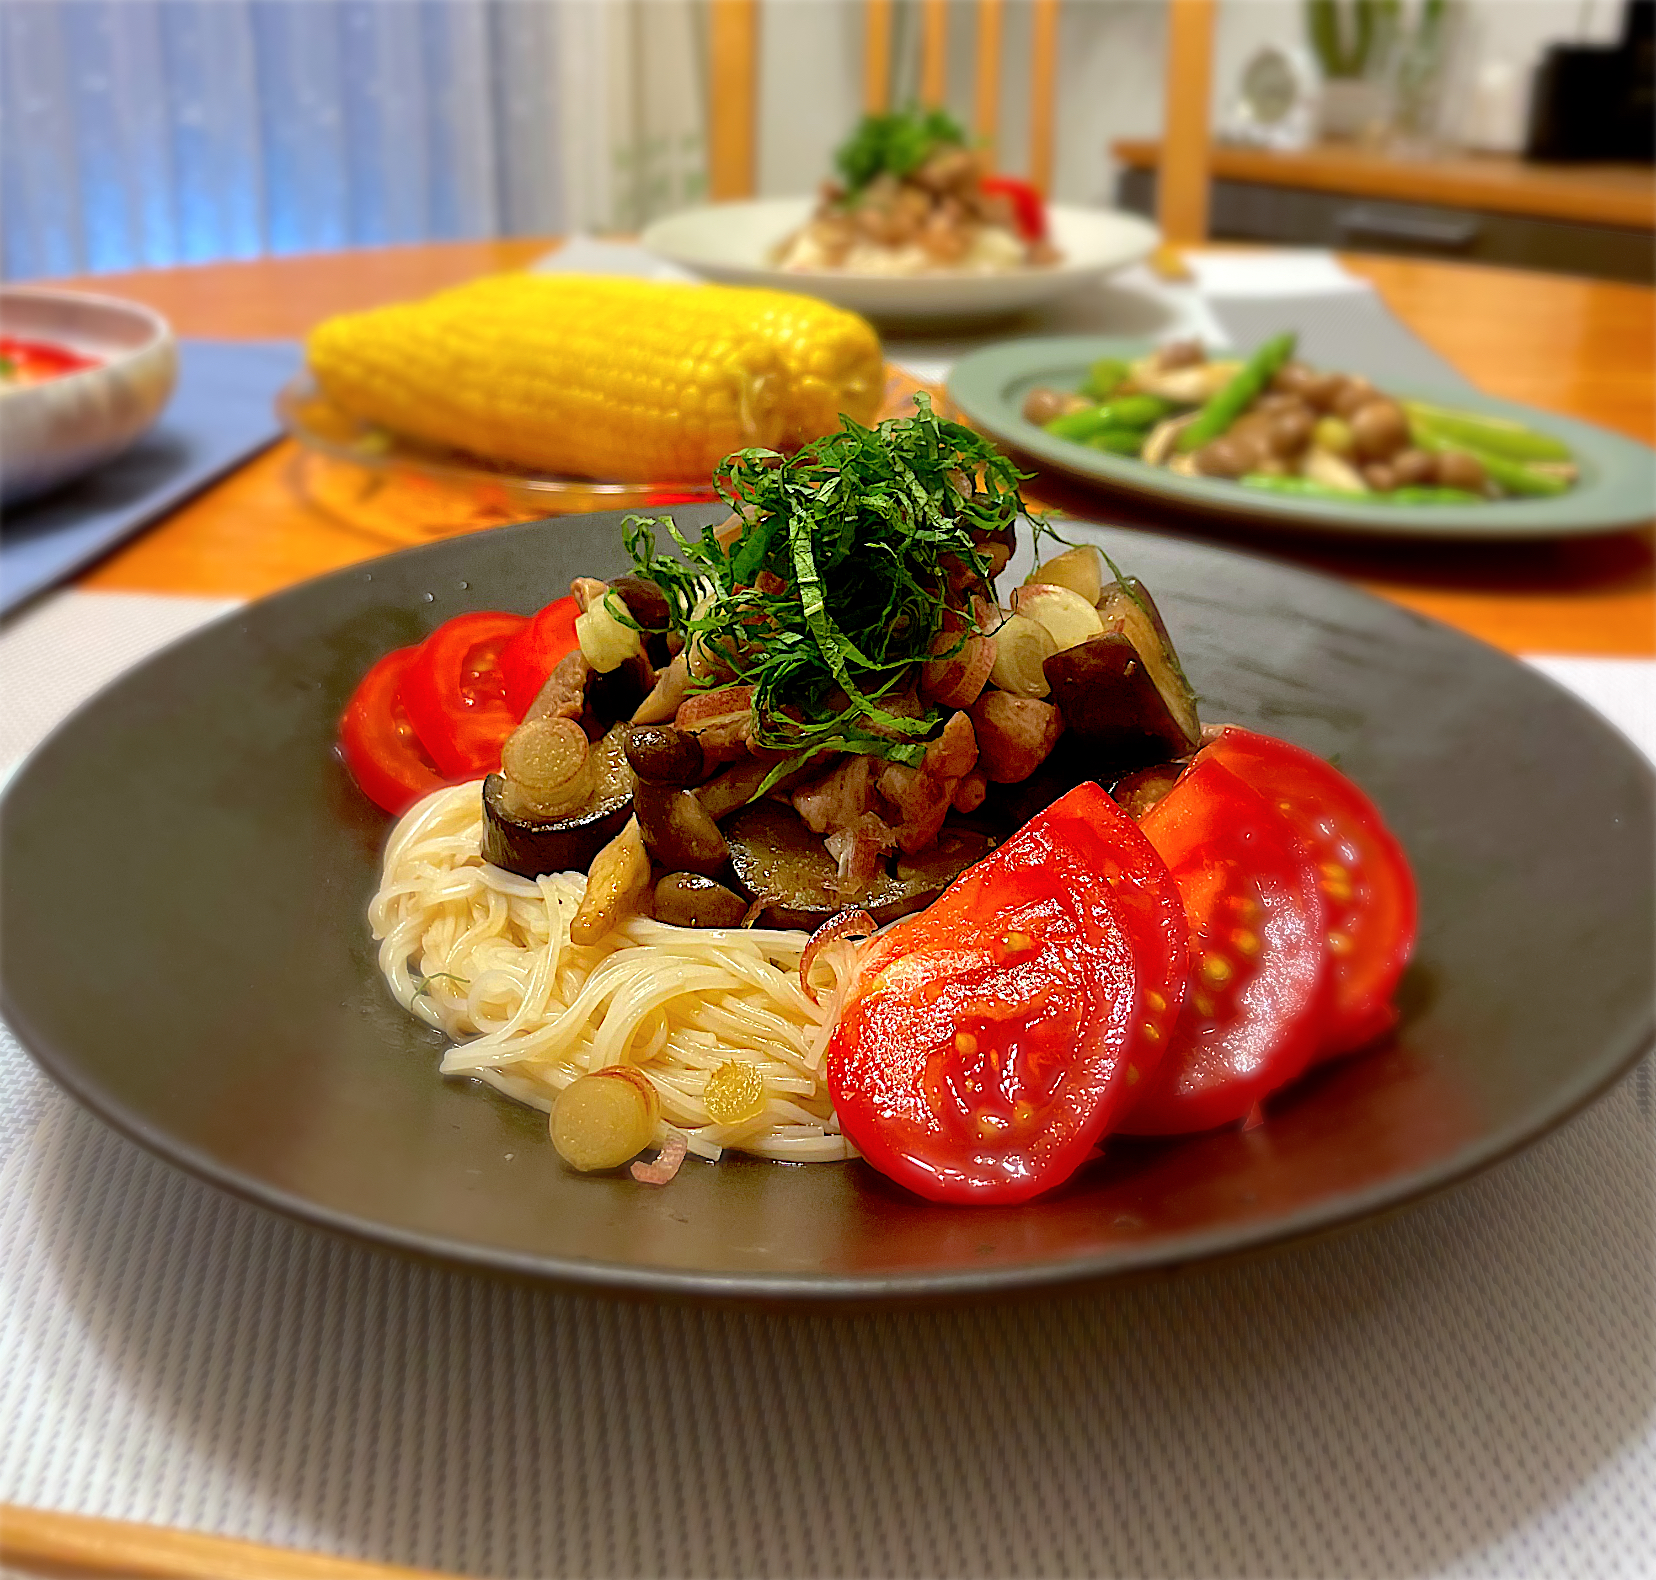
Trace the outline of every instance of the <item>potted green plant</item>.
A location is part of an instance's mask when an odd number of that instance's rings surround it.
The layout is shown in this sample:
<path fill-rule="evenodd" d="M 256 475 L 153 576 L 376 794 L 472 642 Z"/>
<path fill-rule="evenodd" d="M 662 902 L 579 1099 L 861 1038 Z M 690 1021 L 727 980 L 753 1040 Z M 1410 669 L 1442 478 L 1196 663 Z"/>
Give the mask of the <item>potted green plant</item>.
<path fill-rule="evenodd" d="M 1386 108 L 1385 80 L 1388 64 L 1400 30 L 1402 0 L 1305 0 L 1307 34 L 1323 76 L 1319 122 L 1323 137 L 1340 140 L 1371 140 L 1383 132 Z"/>

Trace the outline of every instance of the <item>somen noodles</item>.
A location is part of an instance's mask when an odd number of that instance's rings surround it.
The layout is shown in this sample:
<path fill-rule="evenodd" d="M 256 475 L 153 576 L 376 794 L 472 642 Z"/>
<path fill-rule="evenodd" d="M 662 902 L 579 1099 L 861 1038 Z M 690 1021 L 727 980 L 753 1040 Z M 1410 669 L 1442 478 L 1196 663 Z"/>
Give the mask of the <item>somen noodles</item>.
<path fill-rule="evenodd" d="M 441 1071 L 480 1078 L 510 1096 L 549 1113 L 557 1094 L 581 1075 L 626 1061 L 643 1071 L 660 1094 L 662 1117 L 655 1144 L 663 1144 L 672 1129 L 685 1131 L 690 1152 L 716 1160 L 725 1147 L 783 1162 L 833 1161 L 855 1155 L 839 1130 L 820 1071 L 833 1005 L 813 1003 L 799 984 L 799 966 L 809 935 L 792 929 L 682 929 L 632 915 L 594 946 L 571 944 L 568 931 L 585 889 L 585 876 L 568 872 L 528 880 L 485 863 L 479 854 L 482 828 L 480 786 L 471 782 L 435 792 L 410 810 L 391 835 L 370 916 L 383 973 L 400 1004 L 451 1039 Z M 733 1060 L 754 1067 L 763 1082 L 759 1111 L 734 1123 L 718 1123 L 707 1102 L 708 1077 Z"/>

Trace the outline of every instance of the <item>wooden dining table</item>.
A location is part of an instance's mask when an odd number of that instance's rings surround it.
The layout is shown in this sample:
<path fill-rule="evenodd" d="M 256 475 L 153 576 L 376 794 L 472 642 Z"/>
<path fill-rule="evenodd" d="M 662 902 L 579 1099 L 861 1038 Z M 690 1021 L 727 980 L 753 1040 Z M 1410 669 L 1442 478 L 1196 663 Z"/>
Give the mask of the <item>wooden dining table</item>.
<path fill-rule="evenodd" d="M 1415 260 L 1347 256 L 1345 266 L 1369 279 L 1399 318 L 1487 392 L 1585 418 L 1649 442 L 1656 431 L 1656 291 L 1621 284 Z M 1656 551 L 1647 528 L 1585 539 L 1489 545 L 1255 537 L 1254 545 L 1332 571 L 1511 651 L 1644 656 L 1656 653 Z M 371 529 L 324 513 L 302 495 L 293 443 L 285 440 L 222 480 L 81 578 L 85 588 L 252 598 L 428 536 L 378 520 Z M 521 267 L 555 244 L 545 239 L 431 244 L 147 271 L 69 282 L 147 302 L 167 315 L 182 335 L 231 338 L 299 337 L 328 315 L 412 297 L 491 271 Z M 1042 475 L 1031 484 L 1035 496 L 1077 513 L 1110 520 L 1110 503 Z"/>
<path fill-rule="evenodd" d="M 1649 443 L 1656 431 L 1656 291 L 1624 284 L 1410 259 L 1344 256 L 1345 267 L 1370 280 L 1399 319 L 1485 391 L 1596 422 Z M 1656 655 L 1656 546 L 1649 527 L 1607 535 L 1536 542 L 1467 545 L 1430 541 L 1344 540 L 1229 531 L 1227 540 L 1322 568 L 1513 652 L 1621 656 Z M 218 482 L 80 577 L 83 589 L 252 598 L 430 537 L 429 528 L 379 517 L 369 524 L 325 512 L 304 494 L 295 443 L 285 439 Z M 141 300 L 164 313 L 182 336 L 295 339 L 332 314 L 418 296 L 487 272 L 520 268 L 557 244 L 547 238 L 415 245 L 145 271 L 63 283 Z M 1028 489 L 1040 502 L 1097 520 L 1113 520 L 1110 501 L 1040 474 Z M 1163 529 L 1210 536 L 1217 529 L 1179 521 Z"/>

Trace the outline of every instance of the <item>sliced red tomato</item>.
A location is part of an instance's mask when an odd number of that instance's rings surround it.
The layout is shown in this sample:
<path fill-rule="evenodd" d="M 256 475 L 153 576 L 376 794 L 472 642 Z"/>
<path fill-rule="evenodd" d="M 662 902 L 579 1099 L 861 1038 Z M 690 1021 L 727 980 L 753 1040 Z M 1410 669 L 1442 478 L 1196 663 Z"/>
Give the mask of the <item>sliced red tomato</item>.
<path fill-rule="evenodd" d="M 501 649 L 499 663 L 506 702 L 517 720 L 521 720 L 559 662 L 578 646 L 574 623 L 580 611 L 574 597 L 564 597 L 544 607 Z"/>
<path fill-rule="evenodd" d="M 1332 985 L 1321 1054 L 1331 1056 L 1359 1047 L 1390 1029 L 1397 1019 L 1391 1000 L 1413 948 L 1418 926 L 1418 896 L 1406 856 L 1371 800 L 1350 780 L 1323 759 L 1290 743 L 1229 726 L 1203 750 L 1276 805 L 1311 851 L 1326 909 Z"/>
<path fill-rule="evenodd" d="M 1028 182 L 1011 176 L 998 175 L 985 178 L 979 183 L 984 194 L 1006 196 L 1011 202 L 1016 226 L 1021 236 L 1030 241 L 1043 239 L 1047 232 L 1046 212 L 1044 202 L 1035 187 Z"/>
<path fill-rule="evenodd" d="M 857 983 L 838 1018 L 827 1052 L 827 1077 L 843 1130 L 874 1167 L 925 1197 L 955 1203 L 1016 1203 L 1057 1185 L 1079 1165 L 1157 1062 L 1178 1016 L 1188 968 L 1184 917 L 1171 878 L 1144 838 L 1097 785 L 1085 784 L 1070 792 L 954 883 L 929 909 L 883 930 L 863 951 Z"/>
<path fill-rule="evenodd" d="M 1181 895 L 1190 930 L 1190 993 L 1167 1054 L 1120 1128 L 1133 1134 L 1176 1134 L 1210 1129 L 1243 1119 L 1264 1096 L 1302 1073 L 1321 1043 L 1327 982 L 1326 915 L 1313 860 L 1288 819 L 1205 751 L 1139 825 L 1169 868 Z"/>
<path fill-rule="evenodd" d="M 39 382 L 100 365 L 98 360 L 60 345 L 0 335 L 0 373 L 6 381 L 24 384 Z"/>
<path fill-rule="evenodd" d="M 1101 875 L 1133 945 L 1140 979 L 1143 1013 L 1138 1027 L 1139 1045 L 1125 1070 L 1126 1086 L 1133 1089 L 1149 1078 L 1164 1056 L 1186 999 L 1189 974 L 1188 927 L 1179 895 L 1167 866 L 1132 818 L 1122 813 L 1111 796 L 1096 783 L 1085 783 L 1048 807 L 1041 819 L 1045 840 L 1063 845 L 1083 859 L 1094 878 Z"/>
<path fill-rule="evenodd" d="M 420 648 L 411 646 L 389 652 L 368 671 L 353 694 L 342 717 L 339 737 L 343 758 L 355 782 L 367 797 L 386 811 L 398 816 L 444 782 L 419 741 L 398 697 L 403 677 Z"/>
<path fill-rule="evenodd" d="M 502 744 L 520 720 L 507 704 L 499 660 L 501 648 L 528 623 L 525 616 L 494 611 L 481 611 L 455 616 L 431 633 L 420 646 L 403 677 L 400 696 L 416 734 L 438 769 L 451 779 L 478 777 L 498 769 Z"/>

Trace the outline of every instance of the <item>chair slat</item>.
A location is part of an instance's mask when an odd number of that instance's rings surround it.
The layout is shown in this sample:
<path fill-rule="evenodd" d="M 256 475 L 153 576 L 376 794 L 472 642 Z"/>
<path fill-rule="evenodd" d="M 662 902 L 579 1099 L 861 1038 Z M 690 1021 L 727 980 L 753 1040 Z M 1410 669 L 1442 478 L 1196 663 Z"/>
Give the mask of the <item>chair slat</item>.
<path fill-rule="evenodd" d="M 1168 30 L 1165 100 L 1166 110 L 1158 180 L 1158 221 L 1166 244 L 1173 246 L 1194 245 L 1206 240 L 1209 193 L 1209 125 L 1214 19 L 1214 0 L 1167 0 Z"/>
<path fill-rule="evenodd" d="M 884 113 L 889 107 L 891 87 L 892 63 L 893 0 L 866 0 L 864 103 L 865 111 L 872 114 Z"/>
<path fill-rule="evenodd" d="M 944 106 L 947 95 L 947 0 L 922 0 L 922 25 L 920 91 L 921 103 L 928 108 Z"/>
<path fill-rule="evenodd" d="M 994 153 L 998 128 L 1003 0 L 978 0 L 977 18 L 973 131 Z"/>
<path fill-rule="evenodd" d="M 708 141 L 709 192 L 714 201 L 750 198 L 754 193 L 757 107 L 758 0 L 710 0 L 709 33 L 711 60 Z"/>
<path fill-rule="evenodd" d="M 1053 170 L 1059 0 L 1032 0 L 1032 47 L 1030 159 L 1029 180 L 1044 196 L 1050 189 Z"/>

